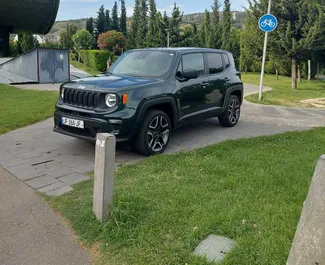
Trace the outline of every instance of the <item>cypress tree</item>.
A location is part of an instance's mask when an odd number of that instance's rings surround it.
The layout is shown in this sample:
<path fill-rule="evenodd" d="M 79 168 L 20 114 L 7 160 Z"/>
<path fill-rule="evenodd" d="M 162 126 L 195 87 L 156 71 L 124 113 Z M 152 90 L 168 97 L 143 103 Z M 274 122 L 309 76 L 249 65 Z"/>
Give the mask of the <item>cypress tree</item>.
<path fill-rule="evenodd" d="M 230 0 L 225 0 L 224 3 L 224 8 L 222 22 L 222 48 L 226 50 L 229 50 L 230 46 L 230 40 L 231 22 L 231 7 Z"/>
<path fill-rule="evenodd" d="M 141 0 L 140 13 L 140 17 L 138 29 L 136 39 L 136 44 L 137 48 L 142 48 L 146 47 L 146 38 L 148 30 L 148 5 L 147 0 Z"/>
<path fill-rule="evenodd" d="M 123 34 L 125 37 L 127 34 L 127 15 L 126 11 L 125 0 L 121 0 L 121 9 L 120 26 L 120 30 Z"/>
<path fill-rule="evenodd" d="M 111 23 L 112 25 L 111 21 L 110 16 L 110 11 L 108 10 L 106 10 L 105 15 L 105 31 L 110 31 L 111 29 Z"/>
<path fill-rule="evenodd" d="M 131 33 L 130 31 L 129 38 L 130 44 L 132 47 L 136 47 L 136 39 L 139 26 L 140 18 L 141 4 L 141 0 L 136 0 L 135 3 L 132 20 Z"/>
<path fill-rule="evenodd" d="M 149 11 L 150 15 L 148 25 L 147 42 L 147 46 L 150 47 L 154 47 L 160 44 L 157 42 L 158 32 L 157 13 L 156 3 L 155 0 L 149 0 Z"/>
<path fill-rule="evenodd" d="M 97 35 L 101 34 L 101 33 L 105 32 L 106 28 L 106 19 L 104 6 L 102 5 L 97 13 L 98 15 L 95 25 L 96 25 L 96 31 Z"/>
<path fill-rule="evenodd" d="M 116 1 L 115 1 L 112 11 L 112 24 L 111 29 L 114 30 L 119 31 L 119 26 L 118 11 L 118 6 Z"/>
<path fill-rule="evenodd" d="M 87 31 L 91 33 L 92 35 L 94 32 L 94 21 L 92 17 L 88 19 L 86 23 L 86 27 Z"/>

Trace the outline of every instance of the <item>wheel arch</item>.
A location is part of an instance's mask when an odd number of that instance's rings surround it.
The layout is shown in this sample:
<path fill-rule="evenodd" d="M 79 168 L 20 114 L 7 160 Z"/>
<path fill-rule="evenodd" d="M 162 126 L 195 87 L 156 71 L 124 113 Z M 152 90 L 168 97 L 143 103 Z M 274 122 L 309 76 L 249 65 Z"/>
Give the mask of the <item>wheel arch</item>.
<path fill-rule="evenodd" d="M 139 114 L 137 120 L 137 126 L 140 126 L 145 116 L 143 115 L 149 111 L 153 109 L 160 110 L 166 113 L 171 121 L 172 129 L 174 129 L 177 127 L 178 117 L 178 113 L 176 103 L 173 97 L 165 97 L 164 98 L 160 98 L 152 99 L 145 101 L 142 105 L 139 111 Z"/>

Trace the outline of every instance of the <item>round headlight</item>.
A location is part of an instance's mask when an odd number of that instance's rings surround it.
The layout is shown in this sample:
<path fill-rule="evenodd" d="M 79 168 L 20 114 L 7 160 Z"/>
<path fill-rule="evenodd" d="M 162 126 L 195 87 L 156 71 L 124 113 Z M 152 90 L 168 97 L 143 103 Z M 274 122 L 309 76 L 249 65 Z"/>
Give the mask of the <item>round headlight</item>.
<path fill-rule="evenodd" d="M 61 98 L 64 99 L 64 97 L 65 89 L 63 87 L 61 90 Z"/>
<path fill-rule="evenodd" d="M 117 102 L 117 96 L 114 94 L 107 94 L 105 98 L 105 102 L 108 107 L 111 108 L 115 106 L 116 106 Z"/>

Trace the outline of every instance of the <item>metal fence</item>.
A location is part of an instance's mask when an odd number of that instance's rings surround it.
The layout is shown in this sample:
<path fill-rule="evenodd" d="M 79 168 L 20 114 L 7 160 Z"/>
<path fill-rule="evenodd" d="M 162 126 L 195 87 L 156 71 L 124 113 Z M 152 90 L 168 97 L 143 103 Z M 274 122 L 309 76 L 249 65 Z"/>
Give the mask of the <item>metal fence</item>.
<path fill-rule="evenodd" d="M 59 83 L 66 82 L 70 80 L 69 49 L 36 48 L 6 62 L 0 66 L 0 68 L 11 73 L 30 79 L 37 83 Z"/>

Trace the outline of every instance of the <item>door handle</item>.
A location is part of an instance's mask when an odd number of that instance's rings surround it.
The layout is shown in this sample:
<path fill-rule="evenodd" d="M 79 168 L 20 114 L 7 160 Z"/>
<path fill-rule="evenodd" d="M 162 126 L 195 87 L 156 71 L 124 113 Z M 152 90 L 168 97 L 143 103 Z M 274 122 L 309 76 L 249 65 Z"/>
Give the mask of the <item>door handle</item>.
<path fill-rule="evenodd" d="M 202 81 L 201 86 L 205 87 L 209 85 L 211 83 L 207 82 L 203 82 Z"/>

